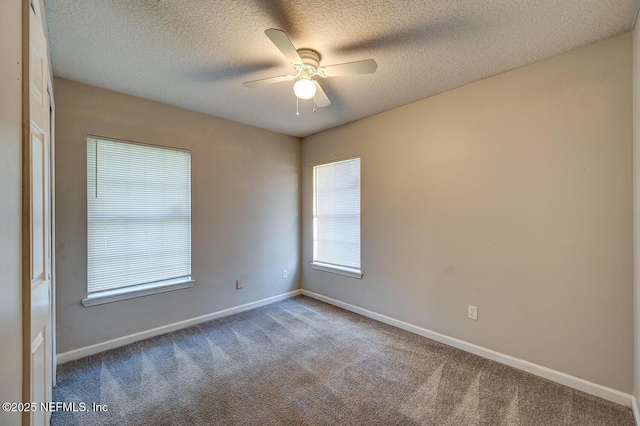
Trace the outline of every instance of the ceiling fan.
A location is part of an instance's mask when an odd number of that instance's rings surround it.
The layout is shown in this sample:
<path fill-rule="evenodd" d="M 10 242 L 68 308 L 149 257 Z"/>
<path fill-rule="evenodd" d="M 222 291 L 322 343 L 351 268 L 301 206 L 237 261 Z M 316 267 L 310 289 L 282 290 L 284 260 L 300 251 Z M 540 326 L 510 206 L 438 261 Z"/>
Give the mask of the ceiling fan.
<path fill-rule="evenodd" d="M 284 31 L 271 28 L 264 32 L 291 64 L 296 73 L 251 81 L 242 83 L 246 87 L 251 88 L 298 79 L 295 83 L 293 89 L 297 99 L 314 99 L 314 113 L 316 107 L 327 107 L 331 102 L 315 77 L 325 78 L 348 75 L 374 73 L 377 68 L 377 63 L 372 59 L 319 67 L 320 57 L 319 53 L 311 49 L 296 49 Z"/>

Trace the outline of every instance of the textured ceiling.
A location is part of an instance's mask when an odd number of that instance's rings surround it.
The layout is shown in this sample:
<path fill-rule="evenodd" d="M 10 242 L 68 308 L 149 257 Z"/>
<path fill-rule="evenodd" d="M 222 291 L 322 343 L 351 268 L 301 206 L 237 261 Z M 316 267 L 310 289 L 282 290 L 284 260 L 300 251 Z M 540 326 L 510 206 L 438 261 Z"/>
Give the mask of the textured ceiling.
<path fill-rule="evenodd" d="M 289 1 L 281 0 L 46 0 L 54 75 L 75 81 L 165 103 L 294 136 L 305 136 L 427 97 L 631 30 L 640 4 L 640 0 L 368 0 Z M 244 88 L 241 82 L 291 73 L 292 68 L 263 32 L 270 27 L 285 30 L 296 48 L 312 48 L 321 54 L 321 66 L 372 58 L 379 64 L 375 74 L 336 77 L 320 81 L 332 104 L 313 113 L 311 101 L 300 101 L 300 116 L 295 116 L 296 102 L 291 81 L 258 88 Z"/>

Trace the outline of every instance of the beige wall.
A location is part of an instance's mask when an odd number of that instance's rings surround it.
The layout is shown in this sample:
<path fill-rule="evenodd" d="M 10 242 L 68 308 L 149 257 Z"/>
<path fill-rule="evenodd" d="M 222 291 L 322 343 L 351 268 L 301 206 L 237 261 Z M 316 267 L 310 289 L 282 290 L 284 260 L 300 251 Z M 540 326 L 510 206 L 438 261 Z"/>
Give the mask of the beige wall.
<path fill-rule="evenodd" d="M 56 134 L 56 198 L 57 340 L 59 353 L 270 297 L 299 288 L 299 175 L 300 143 L 297 138 L 285 136 L 216 118 L 56 78 L 55 87 L 57 125 Z M 79 303 L 86 295 L 86 134 L 188 149 L 192 151 L 192 272 L 196 282 L 193 288 L 85 308 Z M 235 290 L 235 280 L 239 277 L 245 278 L 244 289 Z M 283 269 L 290 271 L 287 279 L 282 278 Z"/>
<path fill-rule="evenodd" d="M 624 34 L 538 63 L 303 139 L 302 155 L 303 229 L 302 288 L 631 394 L 633 386 L 632 229 L 631 33 Z M 365 276 L 360 280 L 311 269 L 312 165 L 351 156 L 362 156 L 362 263 Z M 467 320 L 467 308 L 470 304 L 478 306 L 479 321 Z"/>
<path fill-rule="evenodd" d="M 0 18 L 0 51 L 2 51 L 2 65 L 0 69 L 0 241 L 0 340 L 2 347 L 0 351 L 0 402 L 18 402 L 22 400 L 22 362 L 21 271 L 21 195 L 22 127 L 21 46 L 21 1 L 8 1 L 3 3 Z M 21 420 L 20 413 L 7 413 L 0 410 L 0 425 L 19 425 Z"/>

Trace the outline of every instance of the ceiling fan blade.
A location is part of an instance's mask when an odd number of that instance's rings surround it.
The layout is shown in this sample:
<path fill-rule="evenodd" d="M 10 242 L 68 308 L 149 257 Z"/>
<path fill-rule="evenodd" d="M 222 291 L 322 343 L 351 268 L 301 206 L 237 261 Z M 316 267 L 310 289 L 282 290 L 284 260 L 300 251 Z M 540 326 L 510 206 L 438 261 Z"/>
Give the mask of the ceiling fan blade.
<path fill-rule="evenodd" d="M 243 83 L 243 86 L 250 88 L 258 87 L 260 86 L 283 82 L 292 80 L 296 76 L 292 75 L 282 75 L 284 76 L 279 76 L 262 79 L 246 82 Z"/>
<path fill-rule="evenodd" d="M 324 77 L 331 77 L 348 75 L 361 74 L 374 73 L 377 68 L 377 63 L 372 59 L 365 60 L 333 65 L 323 67 L 318 70 L 318 74 Z"/>
<path fill-rule="evenodd" d="M 265 33 L 276 46 L 283 54 L 287 59 L 287 60 L 293 64 L 302 64 L 303 62 L 294 46 L 286 34 L 286 33 L 280 30 L 271 28 L 266 30 Z"/>
<path fill-rule="evenodd" d="M 311 80 L 315 83 L 316 87 L 315 102 L 318 107 L 325 107 L 331 104 L 331 102 L 324 91 L 320 85 L 316 80 Z"/>

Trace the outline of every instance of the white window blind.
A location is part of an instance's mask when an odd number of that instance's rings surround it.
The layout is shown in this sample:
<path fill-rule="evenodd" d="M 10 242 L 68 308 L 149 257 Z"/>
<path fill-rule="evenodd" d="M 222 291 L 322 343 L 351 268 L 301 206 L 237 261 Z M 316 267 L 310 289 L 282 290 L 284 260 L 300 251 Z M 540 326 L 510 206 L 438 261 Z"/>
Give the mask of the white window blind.
<path fill-rule="evenodd" d="M 316 166 L 312 169 L 314 174 L 313 213 L 313 264 L 359 274 L 361 270 L 360 219 L 361 212 L 360 205 L 360 157 Z"/>
<path fill-rule="evenodd" d="M 191 185 L 190 152 L 165 148 L 93 138 L 87 138 L 88 294 L 154 283 L 172 282 L 191 279 Z"/>

